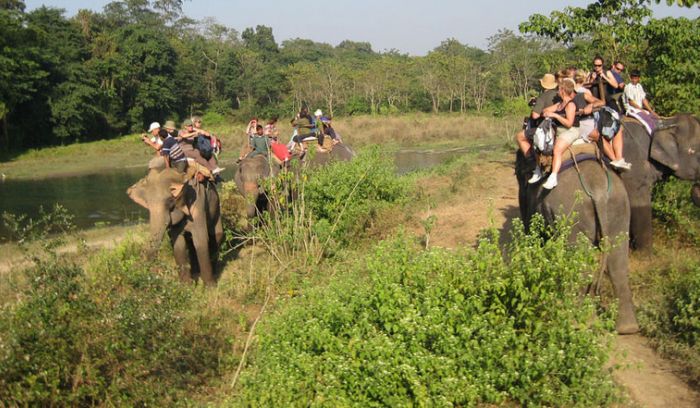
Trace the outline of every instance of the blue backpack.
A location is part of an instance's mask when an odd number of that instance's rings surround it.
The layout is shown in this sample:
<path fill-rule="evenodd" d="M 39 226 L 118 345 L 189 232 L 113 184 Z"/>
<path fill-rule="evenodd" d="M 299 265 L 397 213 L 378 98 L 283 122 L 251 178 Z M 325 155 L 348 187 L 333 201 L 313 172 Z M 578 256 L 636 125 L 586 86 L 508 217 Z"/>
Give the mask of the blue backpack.
<path fill-rule="evenodd" d="M 214 150 L 210 138 L 202 135 L 201 135 L 196 138 L 195 144 L 195 148 L 199 151 L 201 155 L 204 159 L 208 160 L 212 157 Z"/>

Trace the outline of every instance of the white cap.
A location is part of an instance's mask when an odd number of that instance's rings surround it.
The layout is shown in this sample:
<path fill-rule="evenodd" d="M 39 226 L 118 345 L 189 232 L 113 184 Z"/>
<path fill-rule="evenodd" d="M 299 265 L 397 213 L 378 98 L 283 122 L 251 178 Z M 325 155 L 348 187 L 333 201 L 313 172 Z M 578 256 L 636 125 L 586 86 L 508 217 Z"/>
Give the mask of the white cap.
<path fill-rule="evenodd" d="M 148 132 L 150 132 L 161 127 L 159 123 L 157 122 L 152 122 L 149 127 Z"/>
<path fill-rule="evenodd" d="M 323 114 L 323 112 L 319 109 L 317 109 L 314 113 L 315 116 L 322 116 Z"/>

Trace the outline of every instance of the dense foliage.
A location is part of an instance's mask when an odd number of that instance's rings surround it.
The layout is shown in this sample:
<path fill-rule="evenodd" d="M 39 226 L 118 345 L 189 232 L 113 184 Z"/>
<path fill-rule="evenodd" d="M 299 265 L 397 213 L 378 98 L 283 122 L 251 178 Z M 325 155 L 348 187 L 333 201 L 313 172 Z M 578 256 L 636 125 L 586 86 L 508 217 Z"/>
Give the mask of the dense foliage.
<path fill-rule="evenodd" d="M 664 229 L 666 234 L 669 239 L 681 243 L 686 243 L 692 245 L 696 245 L 700 244 L 700 208 L 694 205 L 690 197 L 693 182 L 681 180 L 673 177 L 666 181 L 655 185 L 653 193 L 652 209 L 655 219 L 659 220 L 659 225 Z"/>
<path fill-rule="evenodd" d="M 396 170 L 392 160 L 388 160 L 386 151 L 377 147 L 363 150 L 353 161 L 337 162 L 321 169 L 310 170 L 308 181 L 304 187 L 305 202 L 317 222 L 316 229 L 328 229 L 332 238 L 343 245 L 348 245 L 360 237 L 376 219 L 383 208 L 406 198 L 409 188 L 407 179 L 396 176 Z"/>
<path fill-rule="evenodd" d="M 592 299 L 579 297 L 583 272 L 591 270 L 597 258 L 585 239 L 572 248 L 568 243 L 569 228 L 564 224 L 546 241 L 541 217 L 534 223 L 534 235 L 525 235 L 521 224 L 517 222 L 508 258 L 502 255 L 495 232 L 474 251 L 418 250 L 410 239 L 400 238 L 383 243 L 328 286 L 314 288 L 282 304 L 278 313 L 264 324 L 255 363 L 245 372 L 236 402 L 244 406 L 468 406 L 514 402 L 524 405 L 603 406 L 613 397 L 613 384 L 603 370 L 606 358 L 601 335 L 601 324 L 609 326 L 609 320 L 592 320 L 595 310 Z"/>
<path fill-rule="evenodd" d="M 639 295 L 644 300 L 640 305 L 639 313 L 641 325 L 645 335 L 649 336 L 664 354 L 673 358 L 681 365 L 692 382 L 700 383 L 700 262 L 695 249 L 700 241 L 700 211 L 692 202 L 690 196 L 691 183 L 673 178 L 655 186 L 652 205 L 657 225 L 663 228 L 662 241 L 656 248 L 671 252 L 673 261 L 642 269 L 640 275 L 636 277 Z"/>
<path fill-rule="evenodd" d="M 97 257 L 85 268 L 55 258 L 45 261 L 26 271 L 28 286 L 22 288 L 17 295 L 18 300 L 3 306 L 0 315 L 0 400 L 11 406 L 76 406 L 103 405 L 124 406 L 169 405 L 184 401 L 193 387 L 218 376 L 223 351 L 229 348 L 228 337 L 221 331 L 215 316 L 205 316 L 202 299 L 197 294 L 173 279 L 177 272 L 156 261 L 144 261 L 141 255 L 141 245 L 132 241 L 124 244 L 115 250 Z"/>
<path fill-rule="evenodd" d="M 242 117 L 280 115 L 289 116 L 304 103 L 321 108 L 331 115 L 361 113 L 389 113 L 418 111 L 451 112 L 492 109 L 500 113 L 512 98 L 523 101 L 536 91 L 538 77 L 568 65 L 588 66 L 594 53 L 625 61 L 629 67 L 642 69 L 647 76 L 644 80 L 661 113 L 697 110 L 698 93 L 697 21 L 650 18 L 649 1 L 597 1 L 586 8 L 568 8 L 549 17 L 534 15 L 520 29 L 537 36 L 521 36 L 504 29 L 491 37 L 485 51 L 448 38 L 425 56 L 408 56 L 395 51 L 375 52 L 369 43 L 346 40 L 335 46 L 297 38 L 276 43 L 272 28 L 262 25 L 239 32 L 209 19 L 194 21 L 182 15 L 180 0 L 116 0 L 106 5 L 102 13 L 83 10 L 68 18 L 60 9 L 42 7 L 27 12 L 22 0 L 0 2 L 0 124 L 0 151 L 114 137 L 121 133 L 141 130 L 154 120 L 176 119 L 207 111 Z"/>

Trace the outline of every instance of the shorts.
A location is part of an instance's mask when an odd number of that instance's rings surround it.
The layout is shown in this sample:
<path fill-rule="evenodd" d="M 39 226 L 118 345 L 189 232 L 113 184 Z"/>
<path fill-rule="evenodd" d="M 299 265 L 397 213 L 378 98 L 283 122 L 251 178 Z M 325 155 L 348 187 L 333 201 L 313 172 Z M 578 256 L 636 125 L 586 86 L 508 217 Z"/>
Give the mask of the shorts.
<path fill-rule="evenodd" d="M 587 142 L 589 142 L 589 141 L 588 137 L 595 128 L 595 120 L 592 118 L 588 119 L 585 119 L 580 121 L 579 130 L 579 136 Z"/>
<path fill-rule="evenodd" d="M 580 131 L 578 127 L 566 128 L 562 126 L 557 128 L 556 137 L 557 140 L 561 140 L 565 141 L 567 145 L 571 145 L 575 141 L 580 138 Z"/>

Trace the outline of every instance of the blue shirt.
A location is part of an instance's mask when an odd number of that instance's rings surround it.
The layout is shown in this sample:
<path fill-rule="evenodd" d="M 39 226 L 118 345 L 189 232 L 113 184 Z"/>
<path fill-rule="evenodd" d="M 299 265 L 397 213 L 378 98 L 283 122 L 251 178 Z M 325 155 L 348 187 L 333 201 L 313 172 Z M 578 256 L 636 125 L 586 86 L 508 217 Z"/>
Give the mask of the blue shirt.
<path fill-rule="evenodd" d="M 171 162 L 178 162 L 186 160 L 186 157 L 179 144 L 176 139 L 169 134 L 167 138 L 163 142 L 161 150 L 161 155 L 169 157 Z"/>

